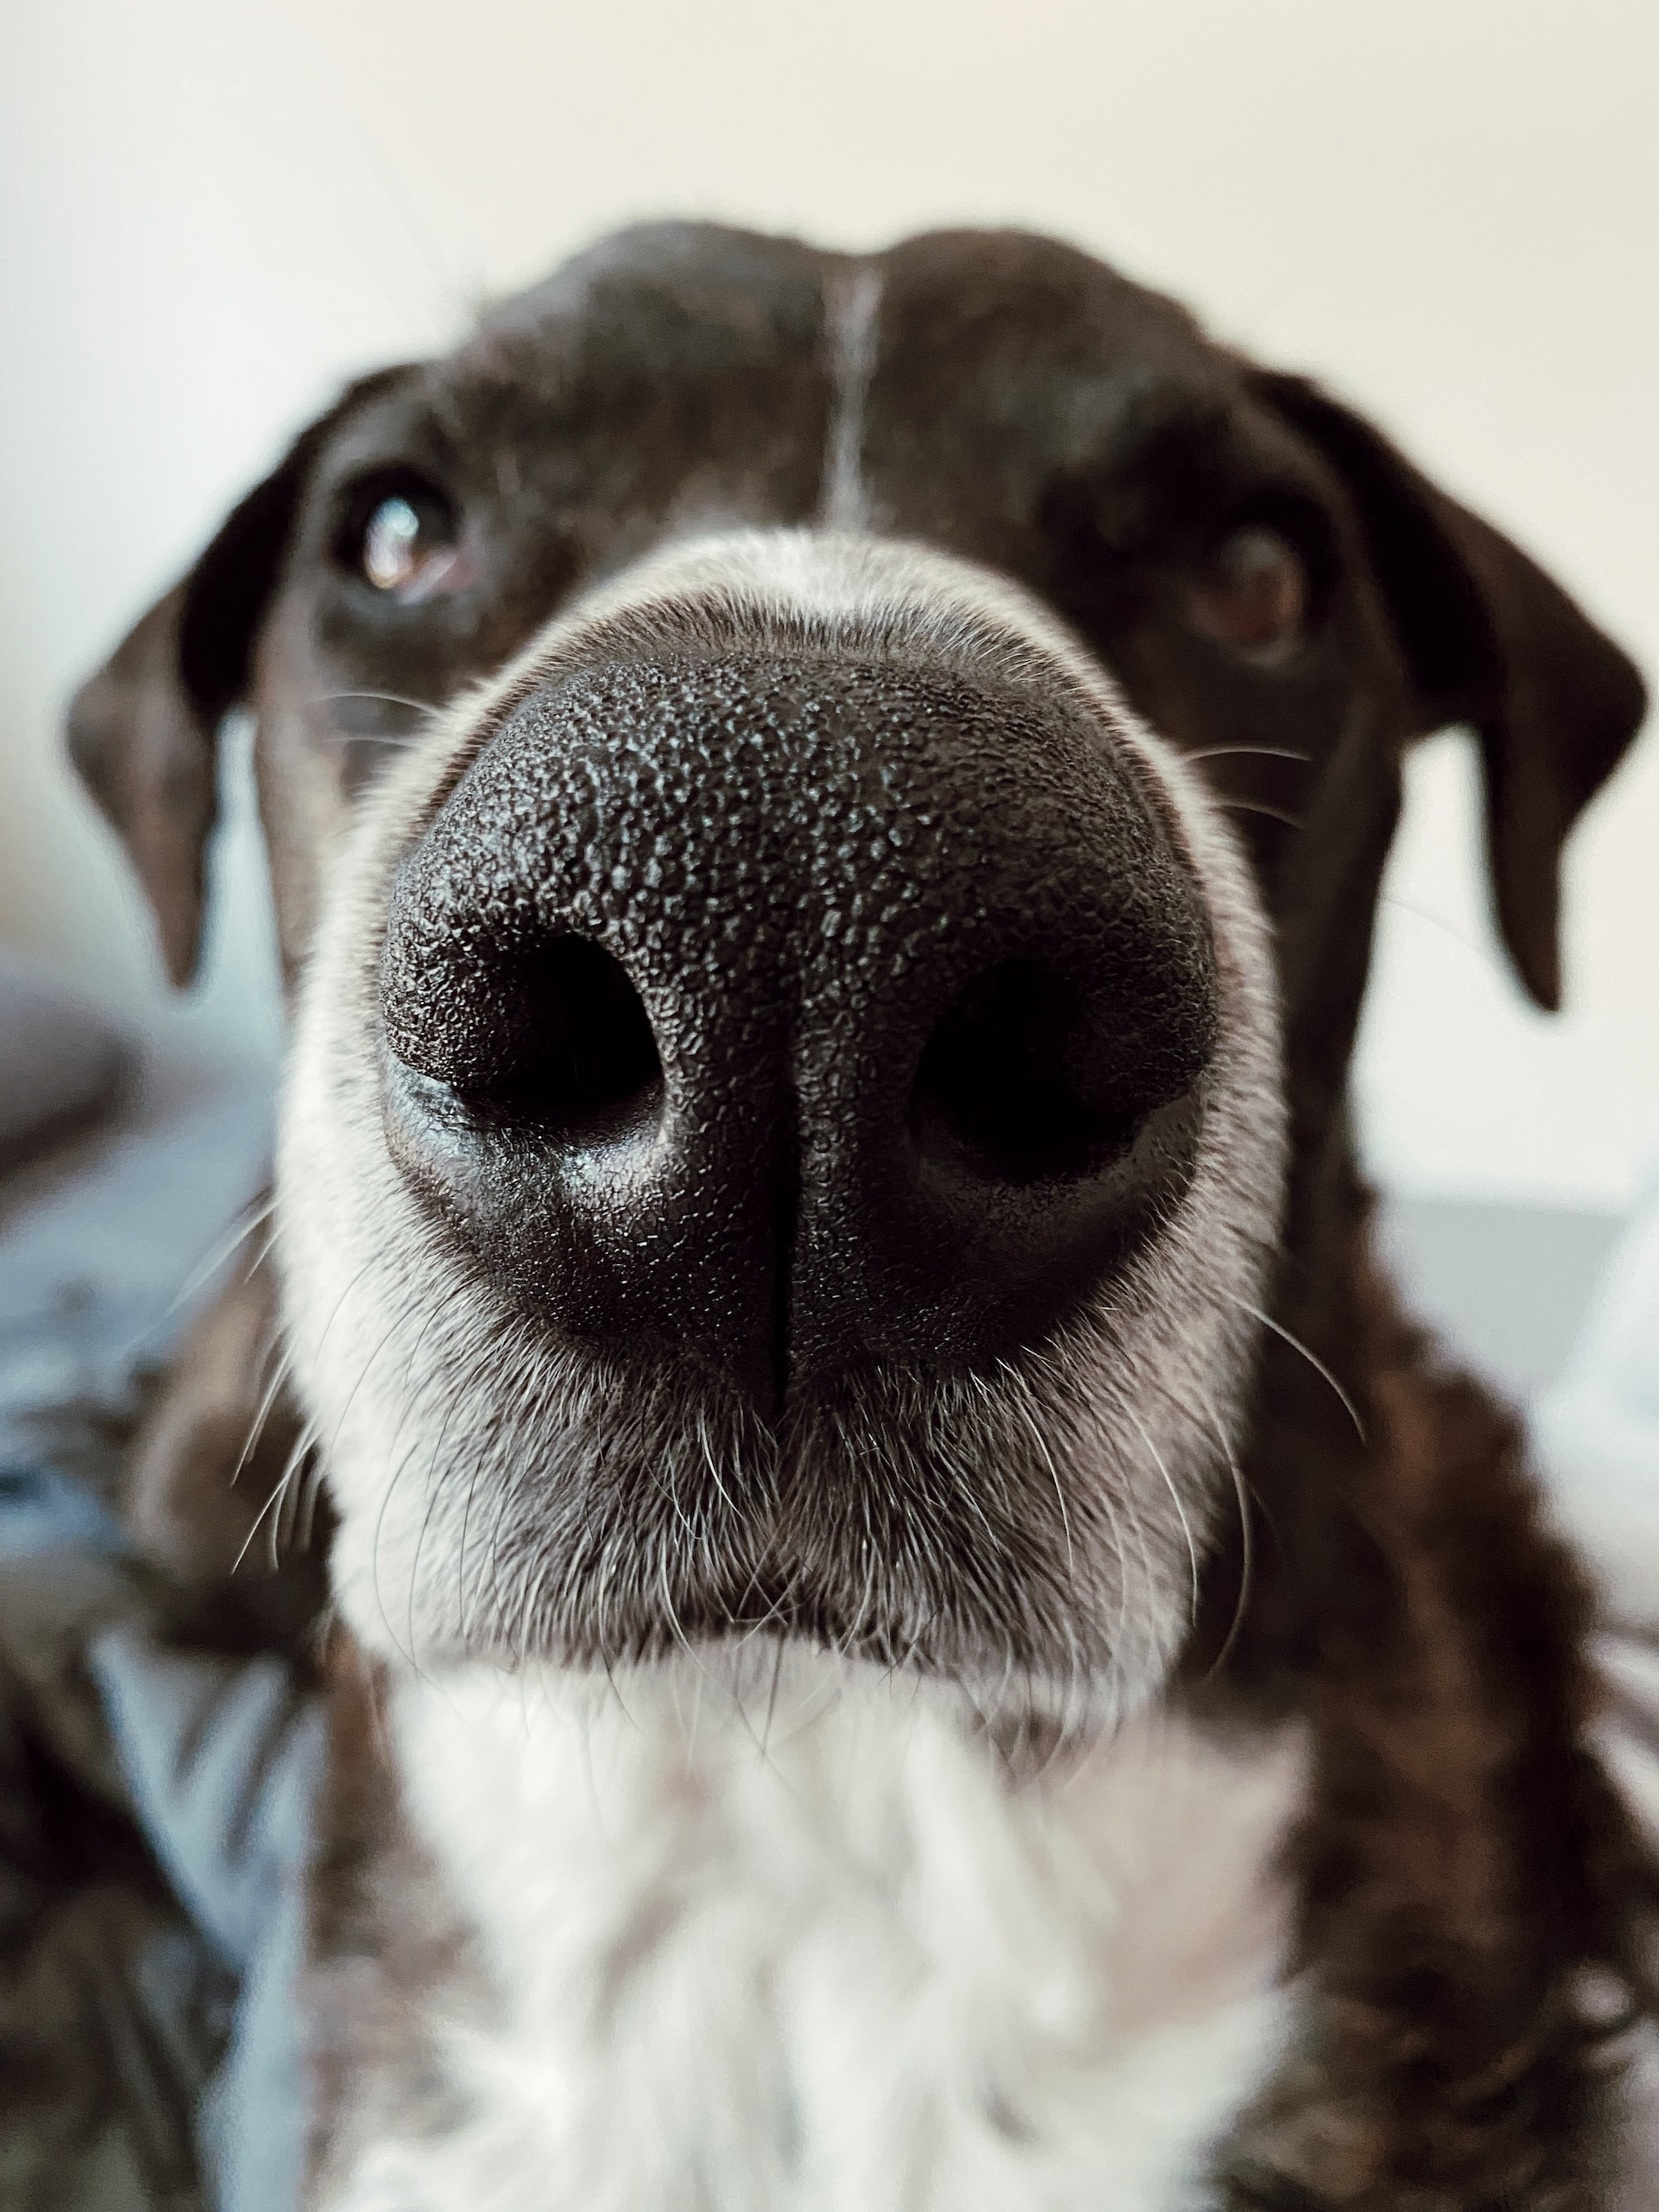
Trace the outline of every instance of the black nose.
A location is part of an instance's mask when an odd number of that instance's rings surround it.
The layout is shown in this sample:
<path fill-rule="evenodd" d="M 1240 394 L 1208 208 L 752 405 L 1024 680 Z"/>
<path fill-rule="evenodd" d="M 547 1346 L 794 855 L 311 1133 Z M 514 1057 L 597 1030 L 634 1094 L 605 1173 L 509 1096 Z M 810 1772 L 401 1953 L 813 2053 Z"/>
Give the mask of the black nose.
<path fill-rule="evenodd" d="M 1144 765 L 1085 703 L 1017 682 L 800 655 L 673 657 L 572 672 L 523 699 L 488 740 L 399 867 L 380 969 L 386 1123 L 400 1166 L 452 1227 L 464 1253 L 551 1330 L 619 1352 L 651 1347 L 714 1363 L 767 1410 L 862 1364 L 899 1361 L 928 1372 L 985 1366 L 1041 1337 L 1126 1262 L 1190 1176 L 1217 1020 L 1213 949 L 1202 897 Z"/>

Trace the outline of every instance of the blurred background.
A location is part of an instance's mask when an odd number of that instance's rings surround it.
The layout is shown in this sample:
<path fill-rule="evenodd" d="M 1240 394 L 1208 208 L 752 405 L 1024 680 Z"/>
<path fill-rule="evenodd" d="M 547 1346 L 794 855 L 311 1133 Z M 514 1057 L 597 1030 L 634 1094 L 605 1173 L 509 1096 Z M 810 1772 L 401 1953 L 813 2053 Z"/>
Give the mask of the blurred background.
<path fill-rule="evenodd" d="M 666 213 L 719 216 L 860 247 L 933 223 L 1013 223 L 1058 232 L 1189 301 L 1217 332 L 1273 362 L 1315 372 L 1379 418 L 1428 471 L 1515 535 L 1648 665 L 1659 672 L 1658 139 L 1659 12 L 1649 0 L 851 0 L 812 9 L 781 0 L 611 0 L 604 7 L 486 0 L 10 0 L 0 77 L 4 331 L 0 350 L 0 939 L 147 1031 L 164 1053 L 257 1073 L 279 1048 L 261 866 L 234 762 L 205 981 L 186 1000 L 169 998 L 125 865 L 61 763 L 57 725 L 65 694 L 193 553 L 289 435 L 351 374 L 452 342 L 478 305 L 621 221 Z M 1508 1253 L 1588 1270 L 1659 1141 L 1659 744 L 1638 751 L 1582 828 L 1569 857 L 1565 1013 L 1534 1014 L 1509 977 L 1487 921 L 1470 751 L 1453 732 L 1419 750 L 1391 876 L 1356 1085 L 1365 1156 L 1401 1206 L 1430 1274 L 1480 1245 L 1488 1297 L 1504 1295 Z M 1553 1224 L 1553 1245 L 1512 1243 L 1522 1219 Z"/>

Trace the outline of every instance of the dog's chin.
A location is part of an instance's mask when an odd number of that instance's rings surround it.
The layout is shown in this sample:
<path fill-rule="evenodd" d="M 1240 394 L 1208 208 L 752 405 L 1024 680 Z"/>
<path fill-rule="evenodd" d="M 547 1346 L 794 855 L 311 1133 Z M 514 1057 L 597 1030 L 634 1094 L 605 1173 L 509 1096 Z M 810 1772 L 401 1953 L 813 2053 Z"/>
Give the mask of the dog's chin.
<path fill-rule="evenodd" d="M 1150 1698 L 1127 1699 L 1115 1677 L 1079 1680 L 1034 1669 L 982 1667 L 949 1671 L 891 1663 L 773 1625 L 743 1635 L 723 1630 L 678 1641 L 663 1654 L 599 1666 L 532 1660 L 507 1674 L 476 1662 L 451 1678 L 507 1698 L 517 1719 L 546 1706 L 596 1732 L 617 1717 L 634 1729 L 661 1730 L 698 1742 L 738 1737 L 767 1759 L 827 1721 L 921 1723 L 983 1749 L 1008 1784 L 1063 1781 L 1105 1741 L 1145 1711 Z"/>
<path fill-rule="evenodd" d="M 1065 1735 L 1142 1704 L 1164 1677 L 1189 1621 L 1198 1555 L 1215 1513 L 1218 1450 L 1185 1453 L 1181 1491 L 1158 1481 L 1157 1438 L 1115 1427 L 1079 1376 L 1102 1357 L 1098 1327 L 1080 1322 L 1066 1337 L 988 1377 L 843 1374 L 763 1420 L 741 1391 L 682 1354 L 618 1363 L 514 1331 L 497 1339 L 469 1382 L 452 1369 L 441 1456 L 356 1504 L 354 1473 L 370 1488 L 374 1471 L 342 1463 L 335 1481 L 345 1508 L 333 1566 L 337 1598 L 360 1639 L 436 1667 L 476 1662 L 517 1673 L 552 1667 L 608 1673 L 685 1661 L 744 1677 L 753 1652 L 787 1650 L 951 1686 L 1005 1734 Z"/>

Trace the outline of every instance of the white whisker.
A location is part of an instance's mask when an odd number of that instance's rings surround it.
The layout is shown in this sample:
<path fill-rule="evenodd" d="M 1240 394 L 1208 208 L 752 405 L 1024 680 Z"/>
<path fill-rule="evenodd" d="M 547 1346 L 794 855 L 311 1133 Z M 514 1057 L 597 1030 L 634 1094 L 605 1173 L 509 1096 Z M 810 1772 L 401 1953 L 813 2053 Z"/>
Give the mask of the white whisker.
<path fill-rule="evenodd" d="M 1233 1614 L 1226 1637 L 1206 1673 L 1212 1676 L 1219 1673 L 1234 1648 L 1243 1623 L 1253 1578 L 1255 1557 L 1253 1528 L 1250 1508 L 1250 1492 L 1224 1426 L 1207 1400 L 1201 1401 L 1220 1446 L 1231 1477 L 1239 1516 L 1241 1550 L 1239 1587 Z"/>
<path fill-rule="evenodd" d="M 1246 756 L 1279 758 L 1305 764 L 1310 763 L 1312 757 L 1308 753 L 1293 749 L 1270 745 L 1228 744 L 1182 752 L 1180 757 L 1187 763 L 1198 763 L 1218 758 Z"/>
<path fill-rule="evenodd" d="M 1224 809 L 1249 812 L 1276 820 L 1294 830 L 1300 830 L 1304 825 L 1302 817 L 1268 802 L 1227 794 L 1218 794 L 1215 802 Z"/>
<path fill-rule="evenodd" d="M 1115 1394 L 1115 1401 L 1140 1436 L 1157 1468 L 1177 1514 L 1188 1553 L 1191 1580 L 1191 1619 L 1196 1622 L 1200 1600 L 1200 1567 L 1192 1528 L 1179 1493 L 1163 1456 L 1142 1419 L 1122 1394 Z"/>
<path fill-rule="evenodd" d="M 1230 1291 L 1224 1294 L 1306 1360 L 1312 1369 L 1323 1379 L 1344 1407 L 1363 1445 L 1368 1442 L 1363 1421 L 1350 1395 L 1330 1370 L 1301 1340 L 1262 1310 Z"/>

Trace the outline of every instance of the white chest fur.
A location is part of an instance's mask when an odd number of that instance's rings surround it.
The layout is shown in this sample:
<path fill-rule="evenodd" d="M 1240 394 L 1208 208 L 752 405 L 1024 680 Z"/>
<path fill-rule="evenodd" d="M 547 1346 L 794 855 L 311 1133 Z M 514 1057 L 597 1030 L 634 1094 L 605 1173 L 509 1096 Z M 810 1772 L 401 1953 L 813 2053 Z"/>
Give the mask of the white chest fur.
<path fill-rule="evenodd" d="M 631 1677 L 620 1693 L 563 1680 L 534 1689 L 477 1669 L 400 1688 L 393 1723 L 409 1812 L 479 1939 L 491 2000 L 435 2024 L 440 2057 L 464 2118 L 441 2133 L 368 2143 L 330 2207 L 341 2212 L 1168 2212 L 1203 2204 L 1204 2154 L 1282 2050 L 1293 2008 L 1281 1981 L 1287 1902 L 1274 1862 L 1302 1791 L 1303 1750 L 1291 1734 L 1230 1750 L 1164 1714 L 1132 1724 L 1085 1759 L 1018 1790 L 944 1702 L 907 1684 L 807 1662 L 770 1695 L 750 1700 L 685 1668 Z"/>

